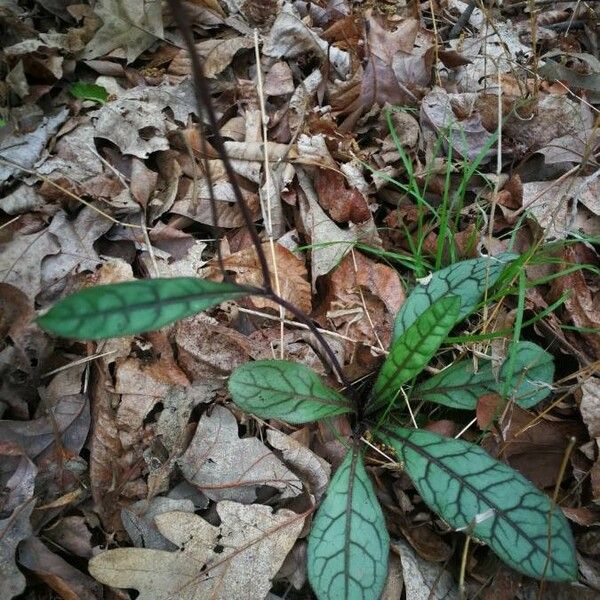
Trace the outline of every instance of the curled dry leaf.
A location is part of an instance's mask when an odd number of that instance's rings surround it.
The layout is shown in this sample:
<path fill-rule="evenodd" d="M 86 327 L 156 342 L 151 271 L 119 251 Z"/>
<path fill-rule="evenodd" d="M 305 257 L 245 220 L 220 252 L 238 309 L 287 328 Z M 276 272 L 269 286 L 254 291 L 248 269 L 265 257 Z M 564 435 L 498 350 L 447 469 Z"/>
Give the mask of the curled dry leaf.
<path fill-rule="evenodd" d="M 352 232 L 339 228 L 326 214 L 319 204 L 315 190 L 310 180 L 304 171 L 298 170 L 298 178 L 301 188 L 304 193 L 300 198 L 301 217 L 311 243 L 311 265 L 312 283 L 314 288 L 317 277 L 327 274 L 336 266 L 356 242 L 356 235 Z"/>
<path fill-rule="evenodd" d="M 221 406 L 215 406 L 210 415 L 206 414 L 201 418 L 193 439 L 184 455 L 177 461 L 186 479 L 198 487 L 211 499 L 217 501 L 226 499 L 251 504 L 256 498 L 258 488 L 268 486 L 277 489 L 283 498 L 295 497 L 302 492 L 302 483 L 265 445 L 256 438 L 239 438 L 237 421 L 230 411 Z"/>
<path fill-rule="evenodd" d="M 596 359 L 600 358 L 600 336 L 596 333 L 589 333 L 584 330 L 594 330 L 600 328 L 600 295 L 592 288 L 588 284 L 582 271 L 576 271 L 557 278 L 553 283 L 550 296 L 556 298 L 563 294 L 568 293 L 564 305 L 566 316 L 576 327 L 580 327 L 584 329 L 579 335 L 585 342 L 585 351 Z M 577 252 L 573 247 L 568 247 L 564 250 L 566 262 L 572 264 L 578 263 Z"/>
<path fill-rule="evenodd" d="M 216 509 L 222 523 L 216 528 L 195 514 L 176 512 L 161 514 L 155 520 L 159 532 L 179 548 L 178 552 L 143 549 L 123 548 L 103 553 L 90 561 L 89 570 L 96 579 L 110 586 L 137 589 L 140 593 L 139 600 L 199 600 L 205 598 L 216 600 L 229 600 L 233 598 L 243 598 L 247 600 L 263 600 L 271 588 L 271 582 L 303 527 L 304 517 L 284 508 L 275 513 L 267 506 L 255 505 L 247 506 L 227 501 L 218 504 Z"/>
<path fill-rule="evenodd" d="M 18 507 L 33 497 L 36 476 L 38 472 L 37 468 L 27 456 L 21 445 L 10 442 L 0 441 L 0 488 L 2 492 L 0 498 L 0 515 L 10 514 Z"/>

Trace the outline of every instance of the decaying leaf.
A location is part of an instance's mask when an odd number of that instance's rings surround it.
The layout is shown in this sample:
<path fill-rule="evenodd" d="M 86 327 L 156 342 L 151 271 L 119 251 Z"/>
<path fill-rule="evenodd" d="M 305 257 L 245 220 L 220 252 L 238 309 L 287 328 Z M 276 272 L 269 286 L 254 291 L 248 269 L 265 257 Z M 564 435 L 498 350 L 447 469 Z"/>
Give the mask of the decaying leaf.
<path fill-rule="evenodd" d="M 162 4 L 153 0 L 145 0 L 141 2 L 128 2 L 124 0 L 102 0 L 95 6 L 95 11 L 102 21 L 102 25 L 95 34 L 93 38 L 87 45 L 84 52 L 84 58 L 90 59 L 105 55 L 118 48 L 122 48 L 129 64 L 157 40 L 163 38 Z"/>
<path fill-rule="evenodd" d="M 38 537 L 30 537 L 19 545 L 19 563 L 34 573 L 52 589 L 63 598 L 87 600 L 97 600 L 102 594 L 101 586 L 88 575 L 77 569 L 55 553 L 51 552 L 43 542 Z"/>
<path fill-rule="evenodd" d="M 326 461 L 314 453 L 308 448 L 292 437 L 284 434 L 274 429 L 270 429 L 267 433 L 267 439 L 270 445 L 282 452 L 283 459 L 304 477 L 306 478 L 310 486 L 310 491 L 318 502 L 324 494 L 330 479 L 331 473 L 331 467 Z"/>
<path fill-rule="evenodd" d="M 340 228 L 328 217 L 319 204 L 316 193 L 308 177 L 303 171 L 299 170 L 298 179 L 304 194 L 300 202 L 301 213 L 303 221 L 311 242 L 311 267 L 312 283 L 314 288 L 317 278 L 330 272 L 351 248 L 356 241 L 356 236 L 351 232 Z"/>
<path fill-rule="evenodd" d="M 268 37 L 263 46 L 263 54 L 277 58 L 284 57 L 290 58 L 298 56 L 314 50 L 321 56 L 328 59 L 333 67 L 341 77 L 345 77 L 350 66 L 350 58 L 348 54 L 335 46 L 331 46 L 303 22 L 291 3 L 286 3 L 283 7 L 271 29 Z"/>
<path fill-rule="evenodd" d="M 14 562 L 18 543 L 32 534 L 32 530 L 29 519 L 36 502 L 31 500 L 19 506 L 6 518 L 0 520 L 0 597 L 9 599 L 21 593 L 25 588 L 25 578 Z"/>
<path fill-rule="evenodd" d="M 204 414 L 200 421 L 193 439 L 184 455 L 177 461 L 186 479 L 197 486 L 212 500 L 234 500 L 238 502 L 251 503 L 256 500 L 256 495 L 259 488 L 266 486 L 274 488 L 281 493 L 281 498 L 291 498 L 302 492 L 302 483 L 266 446 L 256 438 L 239 438 L 237 420 L 228 410 L 220 406 L 215 406 L 210 415 Z"/>
<path fill-rule="evenodd" d="M 275 286 L 277 272 L 281 297 L 292 302 L 300 309 L 307 314 L 311 312 L 311 296 L 310 285 L 307 280 L 307 273 L 305 263 L 290 251 L 279 244 L 275 243 L 272 251 L 270 243 L 264 243 L 263 247 L 272 281 Z M 236 283 L 257 287 L 261 287 L 263 282 L 262 272 L 256 249 L 251 246 L 225 257 L 223 262 L 225 270 L 236 274 Z M 256 296 L 252 298 L 253 304 L 260 308 L 268 307 L 278 309 L 278 305 L 271 300 Z M 203 276 L 210 278 L 218 276 L 219 265 L 214 263 L 204 271 Z"/>
<path fill-rule="evenodd" d="M 170 600 L 174 598 L 187 600 L 244 598 L 250 600 L 263 600 L 271 588 L 271 581 L 302 529 L 304 517 L 284 508 L 274 514 L 270 507 L 258 505 L 246 506 L 225 500 L 216 506 L 222 523 L 216 527 L 194 514 L 179 512 L 163 513 L 154 519 L 160 533 L 181 549 L 175 552 L 156 550 L 126 548 L 111 550 L 90 560 L 89 570 L 96 579 L 113 587 L 136 588 L 140 593 L 139 600 Z"/>
<path fill-rule="evenodd" d="M 459 596 L 457 587 L 450 573 L 444 570 L 442 565 L 429 563 L 420 558 L 404 540 L 394 540 L 391 545 L 399 553 L 402 564 L 402 574 L 407 597 L 416 600 L 458 600 Z"/>

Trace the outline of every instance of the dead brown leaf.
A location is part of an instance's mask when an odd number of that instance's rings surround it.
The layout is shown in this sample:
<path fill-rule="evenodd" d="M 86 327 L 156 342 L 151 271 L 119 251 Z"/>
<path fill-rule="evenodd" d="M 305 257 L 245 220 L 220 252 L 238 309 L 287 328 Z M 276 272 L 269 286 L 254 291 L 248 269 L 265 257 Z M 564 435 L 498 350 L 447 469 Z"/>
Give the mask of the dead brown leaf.
<path fill-rule="evenodd" d="M 333 325 L 333 329 L 353 339 L 371 346 L 379 346 L 380 341 L 384 349 L 389 346 L 395 316 L 405 297 L 397 272 L 388 266 L 378 263 L 358 252 L 354 251 L 350 255 L 346 256 L 335 271 L 329 276 L 329 290 L 325 306 L 325 316 Z"/>
<path fill-rule="evenodd" d="M 319 197 L 319 203 L 331 216 L 335 221 L 345 223 L 350 221 L 354 223 L 361 223 L 371 218 L 371 213 L 365 196 L 356 188 L 348 187 L 346 180 L 340 173 L 331 170 L 319 169 L 315 178 L 315 189 Z"/>
<path fill-rule="evenodd" d="M 307 270 L 302 260 L 298 258 L 291 252 L 279 244 L 274 243 L 274 259 L 270 243 L 264 243 L 263 247 L 272 281 L 275 286 L 276 271 L 279 282 L 281 297 L 292 302 L 307 315 L 312 311 L 311 289 L 307 279 Z M 262 286 L 263 281 L 261 268 L 255 248 L 251 247 L 239 251 L 224 258 L 224 269 L 235 274 L 237 283 L 258 287 Z M 253 296 L 252 301 L 254 305 L 260 308 L 271 308 L 278 309 L 278 305 L 267 299 Z M 204 270 L 202 276 L 209 278 L 216 278 L 219 273 L 219 265 L 212 265 Z"/>
<path fill-rule="evenodd" d="M 36 537 L 30 537 L 19 545 L 19 563 L 34 573 L 65 600 L 98 600 L 102 598 L 102 586 L 90 577 L 71 565 L 62 558 L 52 552 Z"/>

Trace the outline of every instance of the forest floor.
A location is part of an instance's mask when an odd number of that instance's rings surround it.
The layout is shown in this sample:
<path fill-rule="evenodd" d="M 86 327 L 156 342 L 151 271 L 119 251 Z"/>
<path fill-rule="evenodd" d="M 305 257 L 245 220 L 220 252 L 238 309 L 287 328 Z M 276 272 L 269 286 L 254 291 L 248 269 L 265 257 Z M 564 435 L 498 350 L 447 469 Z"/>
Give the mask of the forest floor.
<path fill-rule="evenodd" d="M 600 3 L 533 0 L 466 4 L 459 0 L 399 1 L 188 0 L 182 3 L 202 61 L 220 131 L 241 192 L 258 230 L 279 295 L 297 306 L 319 328 L 349 381 L 370 381 L 388 353 L 398 312 L 413 288 L 439 270 L 480 256 L 519 255 L 521 268 L 488 303 L 459 326 L 430 363 L 429 376 L 466 357 L 474 364 L 502 364 L 516 341 L 533 342 L 548 353 L 555 377 L 539 405 L 524 407 L 497 394 L 478 394 L 475 411 L 462 411 L 409 398 L 402 424 L 479 444 L 558 502 L 574 533 L 579 582 L 542 584 L 504 565 L 488 547 L 450 529 L 429 507 L 384 447 L 367 445 L 364 460 L 383 510 L 391 542 L 388 577 L 382 598 L 591 599 L 600 595 Z M 341 388 L 312 332 L 266 297 L 236 300 L 150 333 L 86 342 L 50 335 L 34 319 L 60 300 L 87 286 L 161 277 L 221 278 L 223 267 L 237 284 L 262 285 L 261 262 L 210 129 L 196 102 L 191 60 L 168 6 L 154 0 L 99 0 L 91 5 L 63 0 L 9 0 L 0 6 L 0 197 L 0 598 L 124 599 L 143 598 L 301 599 L 314 597 L 306 570 L 307 539 L 314 514 L 354 432 L 347 414 L 300 426 L 251 416 L 232 403 L 226 381 L 235 368 L 253 361 L 281 357 L 310 367 L 332 387 Z M 116 549 L 113 559 L 88 570 L 88 561 Z"/>

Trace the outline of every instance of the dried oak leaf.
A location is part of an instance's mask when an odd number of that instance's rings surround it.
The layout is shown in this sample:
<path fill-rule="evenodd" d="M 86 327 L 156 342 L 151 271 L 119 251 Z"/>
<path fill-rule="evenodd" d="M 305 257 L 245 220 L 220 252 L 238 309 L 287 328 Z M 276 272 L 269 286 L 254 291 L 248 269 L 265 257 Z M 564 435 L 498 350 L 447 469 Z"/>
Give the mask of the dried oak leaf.
<path fill-rule="evenodd" d="M 177 553 L 160 550 L 125 548 L 110 550 L 92 559 L 89 564 L 90 573 L 101 582 L 112 587 L 134 588 L 140 592 L 139 600 L 200 600 L 208 597 L 214 600 L 229 600 L 234 597 L 249 600 L 263 600 L 271 588 L 271 580 L 276 574 L 302 529 L 304 517 L 284 508 L 275 513 L 268 506 L 256 505 L 246 506 L 228 501 L 219 502 L 216 509 L 222 523 L 216 528 L 197 515 L 183 512 L 172 512 L 159 515 L 154 520 L 161 534 L 181 549 Z"/>
<path fill-rule="evenodd" d="M 349 116 L 341 126 L 342 131 L 347 130 L 359 115 L 377 105 L 382 108 L 386 103 L 394 105 L 414 105 L 418 97 L 409 89 L 415 82 L 423 80 L 423 74 L 427 75 L 426 63 L 419 57 L 411 54 L 419 28 L 419 22 L 414 19 L 406 19 L 393 31 L 387 30 L 377 18 L 370 18 L 367 36 L 367 58 L 366 65 L 357 71 L 355 75 L 341 91 L 334 102 L 334 108 Z M 415 63 L 409 68 L 407 61 Z M 417 65 L 422 65 L 416 70 Z"/>
<path fill-rule="evenodd" d="M 269 242 L 262 245 L 273 284 L 275 286 L 276 279 L 275 272 L 277 272 L 279 283 L 279 295 L 286 300 L 292 302 L 305 313 L 309 314 L 312 308 L 311 291 L 310 285 L 307 280 L 307 272 L 305 264 L 290 251 L 279 244 L 274 243 L 274 253 Z M 225 257 L 223 261 L 225 270 L 236 274 L 236 283 L 261 287 L 263 282 L 262 272 L 256 249 L 252 246 Z M 252 302 L 256 307 L 278 309 L 278 305 L 270 300 L 260 297 L 253 297 Z M 219 267 L 216 263 L 205 270 L 201 277 L 214 278 L 218 276 Z"/>
<path fill-rule="evenodd" d="M 36 501 L 29 501 L 17 507 L 13 513 L 4 519 L 0 519 L 0 597 L 9 599 L 21 593 L 25 588 L 25 577 L 18 568 L 14 560 L 17 544 L 32 534 L 32 529 L 30 523 L 30 517 Z"/>
<path fill-rule="evenodd" d="M 215 406 L 210 415 L 206 414 L 201 418 L 193 439 L 184 455 L 177 461 L 186 479 L 198 487 L 213 501 L 232 500 L 244 503 L 251 503 L 256 500 L 258 487 L 269 486 L 279 491 L 283 499 L 297 496 L 302 490 L 302 483 L 261 441 L 253 437 L 239 439 L 237 421 L 231 412 L 221 406 Z"/>
<path fill-rule="evenodd" d="M 243 49 L 248 49 L 253 47 L 254 43 L 252 37 L 240 36 L 224 39 L 215 38 L 206 40 L 195 45 L 196 51 L 203 59 L 204 73 L 207 78 L 214 78 L 228 66 L 237 52 Z M 186 51 L 182 51 L 172 62 L 169 68 L 169 72 L 178 75 L 189 75 L 191 72 L 191 63 L 189 55 Z"/>
<path fill-rule="evenodd" d="M 100 0 L 95 7 L 95 11 L 102 21 L 102 26 L 95 32 L 94 37 L 87 43 L 83 56 L 86 60 L 105 55 L 116 49 L 122 49 L 129 64 L 157 40 L 163 38 L 163 30 L 162 7 L 161 3 L 150 0 L 144 0 L 140 2 L 123 2 L 119 0 Z"/>

